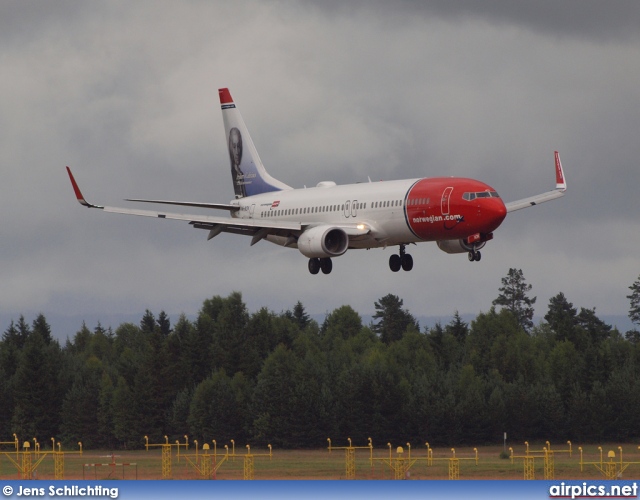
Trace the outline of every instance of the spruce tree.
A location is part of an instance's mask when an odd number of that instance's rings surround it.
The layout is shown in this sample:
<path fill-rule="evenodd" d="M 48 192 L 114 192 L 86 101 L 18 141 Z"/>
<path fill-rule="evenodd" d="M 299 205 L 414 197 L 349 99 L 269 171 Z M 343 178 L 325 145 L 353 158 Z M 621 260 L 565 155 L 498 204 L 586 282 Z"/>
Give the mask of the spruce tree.
<path fill-rule="evenodd" d="M 532 320 L 534 312 L 533 304 L 536 302 L 536 297 L 530 298 L 527 294 L 532 290 L 532 285 L 526 283 L 523 274 L 522 270 L 510 268 L 506 277 L 502 278 L 502 287 L 499 288 L 500 293 L 498 297 L 493 300 L 492 304 L 502 306 L 511 312 L 516 318 L 519 324 L 525 331 L 529 332 L 533 326 Z"/>
<path fill-rule="evenodd" d="M 388 294 L 374 303 L 376 312 L 373 318 L 379 321 L 374 324 L 372 329 L 379 335 L 381 340 L 386 344 L 396 341 L 401 339 L 408 327 L 411 326 L 418 329 L 417 323 L 414 317 L 407 311 L 403 309 L 403 300 L 392 294 Z"/>
<path fill-rule="evenodd" d="M 640 275 L 638 278 L 629 288 L 633 292 L 626 297 L 630 300 L 629 318 L 632 322 L 640 326 Z"/>

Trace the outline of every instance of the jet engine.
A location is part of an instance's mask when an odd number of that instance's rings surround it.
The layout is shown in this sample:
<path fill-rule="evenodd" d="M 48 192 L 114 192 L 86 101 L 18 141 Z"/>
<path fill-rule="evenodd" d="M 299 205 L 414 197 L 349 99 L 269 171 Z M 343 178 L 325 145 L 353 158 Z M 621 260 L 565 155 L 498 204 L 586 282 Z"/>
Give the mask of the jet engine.
<path fill-rule="evenodd" d="M 487 241 L 483 241 L 479 243 L 468 244 L 465 239 L 460 239 L 458 240 L 441 240 L 437 241 L 438 247 L 443 251 L 449 254 L 462 253 L 466 253 L 476 251 L 484 247 Z"/>
<path fill-rule="evenodd" d="M 310 228 L 303 232 L 298 238 L 297 245 L 300 252 L 307 257 L 312 258 L 323 258 L 339 256 L 345 253 L 348 247 L 349 239 L 345 231 L 342 229 L 325 225 Z"/>

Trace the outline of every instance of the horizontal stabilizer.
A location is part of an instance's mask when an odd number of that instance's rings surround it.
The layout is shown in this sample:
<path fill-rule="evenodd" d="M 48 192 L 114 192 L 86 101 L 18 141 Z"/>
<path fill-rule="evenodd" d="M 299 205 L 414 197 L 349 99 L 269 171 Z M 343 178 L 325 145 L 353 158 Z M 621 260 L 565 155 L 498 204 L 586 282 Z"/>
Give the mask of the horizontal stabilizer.
<path fill-rule="evenodd" d="M 235 211 L 239 210 L 239 206 L 230 204 L 209 203 L 191 202 L 174 201 L 162 200 L 140 199 L 127 199 L 124 201 L 138 202 L 173 205 L 194 207 L 203 208 L 226 210 L 231 211 Z"/>

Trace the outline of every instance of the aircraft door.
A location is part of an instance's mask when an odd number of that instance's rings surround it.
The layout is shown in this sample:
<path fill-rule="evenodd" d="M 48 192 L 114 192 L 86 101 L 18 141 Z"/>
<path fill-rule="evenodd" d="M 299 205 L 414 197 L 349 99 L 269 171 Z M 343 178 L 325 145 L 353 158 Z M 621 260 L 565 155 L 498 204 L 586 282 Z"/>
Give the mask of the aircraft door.
<path fill-rule="evenodd" d="M 357 200 L 353 200 L 351 206 L 351 215 L 352 217 L 356 217 L 357 215 L 358 204 Z"/>
<path fill-rule="evenodd" d="M 449 215 L 449 211 L 450 209 L 449 207 L 450 197 L 453 190 L 453 187 L 447 187 L 443 192 L 441 202 L 441 211 L 442 215 Z"/>
<path fill-rule="evenodd" d="M 255 209 L 255 204 L 250 205 L 249 216 L 251 218 L 253 218 L 254 213 Z"/>
<path fill-rule="evenodd" d="M 350 201 L 346 201 L 344 205 L 344 216 L 348 218 L 350 215 Z"/>

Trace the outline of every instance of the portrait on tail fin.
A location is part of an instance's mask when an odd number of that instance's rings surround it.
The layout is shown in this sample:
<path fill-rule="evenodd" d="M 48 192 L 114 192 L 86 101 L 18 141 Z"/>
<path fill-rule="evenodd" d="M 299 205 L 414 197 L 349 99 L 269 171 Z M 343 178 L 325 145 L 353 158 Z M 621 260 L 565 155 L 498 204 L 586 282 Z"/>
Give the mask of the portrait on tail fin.
<path fill-rule="evenodd" d="M 241 167 L 243 149 L 242 136 L 238 128 L 232 127 L 229 133 L 228 144 L 231 166 L 231 170 L 236 198 L 242 198 L 246 196 L 245 177 Z"/>

